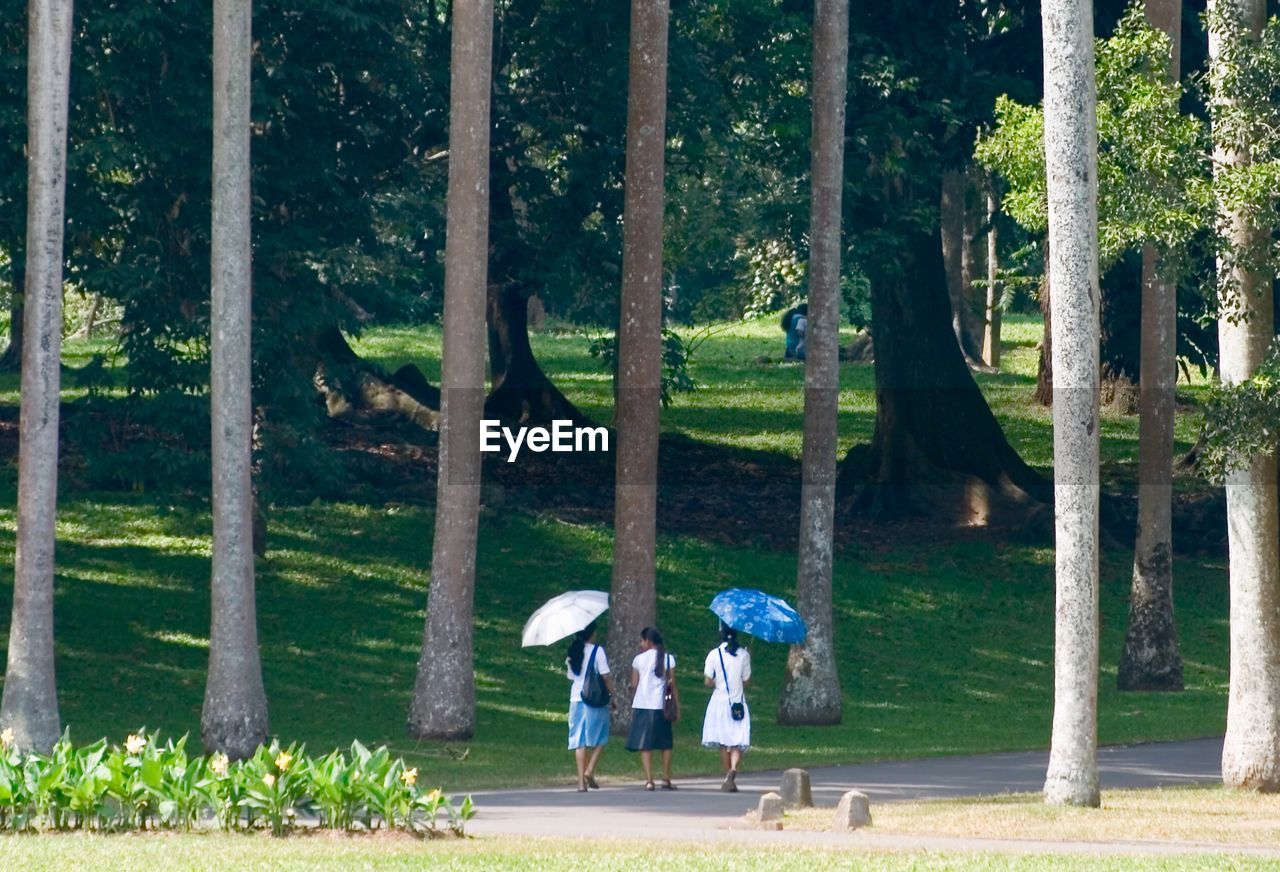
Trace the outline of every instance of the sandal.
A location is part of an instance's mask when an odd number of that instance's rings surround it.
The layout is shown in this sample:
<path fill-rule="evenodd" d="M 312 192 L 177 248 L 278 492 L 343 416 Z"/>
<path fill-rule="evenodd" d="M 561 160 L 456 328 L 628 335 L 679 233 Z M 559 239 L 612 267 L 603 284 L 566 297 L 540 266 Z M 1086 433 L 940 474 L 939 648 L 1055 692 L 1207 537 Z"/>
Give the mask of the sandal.
<path fill-rule="evenodd" d="M 591 789 L 599 789 L 599 785 L 592 774 L 586 774 L 584 778 L 586 786 Z"/>
<path fill-rule="evenodd" d="M 664 780 L 662 785 L 662 789 L 667 790 L 676 790 L 677 786 L 673 784 L 670 780 Z"/>
<path fill-rule="evenodd" d="M 651 780 L 645 782 L 645 791 L 655 791 L 655 783 Z"/>

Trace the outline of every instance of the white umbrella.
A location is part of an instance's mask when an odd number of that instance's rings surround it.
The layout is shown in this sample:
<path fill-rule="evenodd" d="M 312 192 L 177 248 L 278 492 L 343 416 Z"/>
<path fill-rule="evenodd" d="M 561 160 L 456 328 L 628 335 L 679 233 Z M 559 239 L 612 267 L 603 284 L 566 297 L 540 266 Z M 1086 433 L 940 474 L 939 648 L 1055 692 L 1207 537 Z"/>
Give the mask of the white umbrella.
<path fill-rule="evenodd" d="M 568 592 L 552 598 L 531 615 L 524 626 L 522 633 L 522 647 L 551 645 L 585 628 L 609 607 L 609 594 L 602 591 L 582 590 Z"/>

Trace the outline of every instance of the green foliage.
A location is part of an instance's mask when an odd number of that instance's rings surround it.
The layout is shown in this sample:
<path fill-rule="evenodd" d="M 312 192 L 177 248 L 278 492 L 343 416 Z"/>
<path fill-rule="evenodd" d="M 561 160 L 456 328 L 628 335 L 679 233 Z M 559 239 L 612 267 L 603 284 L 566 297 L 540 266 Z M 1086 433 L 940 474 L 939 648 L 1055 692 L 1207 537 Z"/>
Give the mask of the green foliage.
<path fill-rule="evenodd" d="M 1096 41 L 1098 148 L 1098 208 L 1100 259 L 1103 270 L 1128 251 L 1150 242 L 1161 250 L 1163 264 L 1185 265 L 1187 245 L 1212 224 L 1213 206 L 1210 172 L 1208 129 L 1201 120 L 1180 111 L 1183 88 L 1168 78 L 1170 44 L 1167 36 L 1147 23 L 1140 3 L 1128 9 L 1112 37 Z M 1043 109 L 1002 96 L 996 101 L 994 130 L 978 140 L 974 157 L 1007 180 L 1008 188 L 1002 208 L 1025 229 L 1040 234 L 1047 226 Z"/>
<path fill-rule="evenodd" d="M 1274 343 L 1264 362 L 1250 378 L 1231 386 L 1216 384 L 1206 404 L 1204 430 L 1205 443 L 1200 457 L 1199 468 L 1214 481 L 1221 482 L 1229 473 L 1244 467 L 1252 457 L 1274 454 L 1280 441 L 1280 343 Z"/>
<path fill-rule="evenodd" d="M 663 328 L 662 336 L 661 402 L 664 408 L 670 406 L 676 393 L 690 393 L 698 388 L 689 371 L 690 362 L 698 348 L 718 331 L 714 326 L 707 326 L 686 337 L 671 328 Z M 589 338 L 588 354 L 599 361 L 601 367 L 611 372 L 616 384 L 617 370 L 617 334 L 599 334 Z"/>
<path fill-rule="evenodd" d="M 380 828 L 409 830 L 430 835 L 441 833 L 440 817 L 451 832 L 462 835 L 475 810 L 470 797 L 455 805 L 437 789 L 425 791 L 417 786 L 418 772 L 382 747 L 371 753 L 358 742 L 352 744 L 350 762 L 339 750 L 319 759 L 309 759 L 301 746 L 262 745 L 252 757 L 233 764 L 222 754 L 189 757 L 185 738 L 160 744 L 157 734 L 141 730 L 129 735 L 122 747 L 103 740 L 76 748 L 65 733 L 48 755 L 25 754 L 12 747 L 10 732 L 0 738 L 0 831 L 68 830 L 77 829 L 107 832 L 154 829 L 189 830 L 210 815 L 220 828 L 231 831 L 266 826 L 275 836 L 285 835 L 297 825 L 297 813 L 320 809 L 319 827 L 347 830 Z"/>

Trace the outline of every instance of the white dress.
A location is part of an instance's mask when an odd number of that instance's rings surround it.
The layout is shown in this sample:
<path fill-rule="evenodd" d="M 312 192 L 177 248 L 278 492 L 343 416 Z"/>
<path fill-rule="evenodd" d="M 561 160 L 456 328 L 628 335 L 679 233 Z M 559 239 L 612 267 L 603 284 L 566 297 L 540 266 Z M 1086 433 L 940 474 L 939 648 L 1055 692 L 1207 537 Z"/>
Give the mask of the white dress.
<path fill-rule="evenodd" d="M 749 651 L 740 646 L 735 655 L 730 655 L 723 644 L 708 654 L 704 666 L 704 675 L 715 680 L 715 686 L 708 704 L 703 727 L 702 744 L 711 747 L 736 747 L 745 750 L 750 746 L 750 711 L 747 707 L 743 683 L 751 678 L 751 664 Z M 743 720 L 733 721 L 730 707 L 732 702 L 742 701 L 744 708 Z M 720 664 L 723 656 L 723 670 Z M 728 687 L 724 684 L 727 676 Z"/>

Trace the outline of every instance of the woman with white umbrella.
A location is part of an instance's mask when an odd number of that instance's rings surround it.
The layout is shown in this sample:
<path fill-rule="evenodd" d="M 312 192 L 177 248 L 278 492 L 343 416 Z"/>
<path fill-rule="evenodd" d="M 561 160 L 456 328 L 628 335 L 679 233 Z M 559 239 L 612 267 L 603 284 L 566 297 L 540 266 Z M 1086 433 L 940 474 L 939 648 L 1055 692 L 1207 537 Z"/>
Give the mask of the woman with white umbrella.
<path fill-rule="evenodd" d="M 597 706 L 589 704 L 584 689 L 593 670 L 598 675 L 608 693 L 612 694 L 609 665 L 604 647 L 595 644 L 596 624 L 593 620 L 587 627 L 577 632 L 569 647 L 566 660 L 567 676 L 571 683 L 569 715 L 568 748 L 574 751 L 578 778 L 578 791 L 583 792 L 599 786 L 593 774 L 609 737 L 610 715 L 608 704 Z"/>
<path fill-rule="evenodd" d="M 579 793 L 598 786 L 593 774 L 609 736 L 609 705 L 612 693 L 610 669 L 604 648 L 595 644 L 596 618 L 608 608 L 608 594 L 601 591 L 582 590 L 567 592 L 551 599 L 530 616 L 522 631 L 522 647 L 550 645 L 572 636 L 565 663 L 570 687 L 568 722 L 568 748 L 575 753 Z"/>

